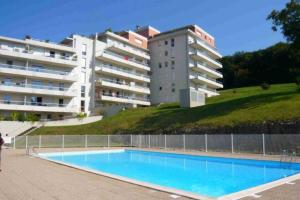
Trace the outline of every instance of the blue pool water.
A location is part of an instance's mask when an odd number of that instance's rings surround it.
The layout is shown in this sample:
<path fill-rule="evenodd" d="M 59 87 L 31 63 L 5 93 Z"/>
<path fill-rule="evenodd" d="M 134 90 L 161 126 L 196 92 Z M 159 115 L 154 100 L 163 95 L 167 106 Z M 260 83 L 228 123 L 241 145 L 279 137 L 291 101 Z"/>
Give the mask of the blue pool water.
<path fill-rule="evenodd" d="M 59 161 L 68 164 L 120 176 L 161 186 L 181 190 L 199 195 L 211 197 L 217 197 L 236 192 L 256 186 L 286 177 L 300 172 L 300 164 L 295 164 L 283 163 L 272 161 L 265 161 L 216 157 L 199 156 L 142 151 L 132 150 L 114 150 L 110 151 L 85 152 L 63 153 L 57 153 L 39 154 L 41 156 L 54 161 Z"/>

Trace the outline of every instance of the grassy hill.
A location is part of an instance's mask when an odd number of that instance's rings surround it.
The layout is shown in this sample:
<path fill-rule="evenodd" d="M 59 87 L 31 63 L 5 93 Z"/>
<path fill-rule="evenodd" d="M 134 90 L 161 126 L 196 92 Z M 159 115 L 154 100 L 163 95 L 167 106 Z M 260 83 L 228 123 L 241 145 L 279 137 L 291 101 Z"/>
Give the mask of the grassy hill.
<path fill-rule="evenodd" d="M 264 90 L 260 87 L 249 87 L 232 89 L 221 91 L 221 95 L 207 99 L 207 105 L 201 107 L 186 109 L 188 108 L 181 108 L 176 104 L 167 104 L 157 107 L 150 107 L 125 110 L 114 116 L 105 119 L 101 121 L 85 125 L 65 127 L 42 127 L 31 134 L 106 134 L 125 133 L 144 131 L 153 131 L 163 129 L 189 128 L 202 127 L 219 127 L 232 126 L 250 123 L 261 123 L 267 121 L 282 121 L 300 118 L 300 88 L 294 84 L 277 84 L 271 86 L 269 90 Z"/>

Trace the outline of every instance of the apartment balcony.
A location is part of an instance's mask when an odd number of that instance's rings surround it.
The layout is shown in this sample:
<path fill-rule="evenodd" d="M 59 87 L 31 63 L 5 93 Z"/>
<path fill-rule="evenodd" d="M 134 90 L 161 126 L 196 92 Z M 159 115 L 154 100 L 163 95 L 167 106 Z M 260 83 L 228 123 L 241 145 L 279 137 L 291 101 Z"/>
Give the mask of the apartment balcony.
<path fill-rule="evenodd" d="M 190 57 L 197 61 L 207 62 L 213 67 L 218 68 L 222 68 L 222 66 L 221 62 L 218 61 L 213 58 L 205 52 L 203 51 L 199 51 L 195 52 L 189 52 Z"/>
<path fill-rule="evenodd" d="M 200 91 L 206 93 L 208 97 L 215 96 L 219 95 L 219 92 L 215 89 L 210 88 L 203 86 L 198 86 L 197 89 L 198 87 L 198 91 Z"/>
<path fill-rule="evenodd" d="M 66 82 L 76 82 L 78 77 L 75 74 L 67 72 L 55 70 L 40 69 L 32 67 L 29 67 L 14 65 L 0 64 L 0 74 L 12 75 L 21 76 L 25 76 L 30 77 L 39 78 L 47 80 L 54 80 Z"/>
<path fill-rule="evenodd" d="M 78 112 L 78 110 L 76 106 L 70 106 L 66 104 L 46 103 L 29 102 L 21 101 L 12 101 L 0 100 L 0 110 L 9 110 L 18 111 L 43 112 L 47 112 L 66 113 L 74 113 Z"/>
<path fill-rule="evenodd" d="M 205 50 L 209 52 L 214 58 L 215 59 L 222 58 L 222 55 L 219 53 L 218 53 L 217 49 L 211 46 L 204 41 L 199 39 L 197 39 L 193 41 L 189 41 L 189 45 L 194 48 L 196 49 Z"/>
<path fill-rule="evenodd" d="M 203 62 L 199 61 L 195 62 L 197 63 L 190 64 L 190 68 L 195 71 L 198 72 L 207 73 L 211 76 L 215 78 L 223 78 L 223 77 L 222 73 L 211 67 L 207 64 Z"/>
<path fill-rule="evenodd" d="M 58 87 L 42 85 L 23 84 L 17 83 L 0 83 L 0 92 L 16 93 L 31 94 L 46 95 L 50 96 L 54 96 L 73 97 L 77 96 L 77 91 L 74 89 Z"/>
<path fill-rule="evenodd" d="M 149 88 L 136 85 L 132 85 L 124 83 L 119 81 L 115 81 L 110 79 L 102 79 L 96 82 L 103 87 L 112 88 L 121 90 L 130 91 L 136 93 L 146 94 L 150 94 L 150 90 Z"/>
<path fill-rule="evenodd" d="M 150 55 L 145 52 L 142 51 L 134 48 L 129 45 L 123 44 L 125 43 L 114 42 L 110 44 L 109 43 L 108 49 L 118 53 L 125 54 L 132 56 L 137 57 L 144 59 L 150 60 Z"/>
<path fill-rule="evenodd" d="M 150 106 L 150 102 L 149 99 L 145 98 L 137 98 L 125 96 L 119 95 L 113 96 L 112 94 L 108 94 L 109 93 L 105 94 L 101 94 L 97 99 L 97 100 L 104 101 L 119 103 L 130 104 L 143 105 Z"/>
<path fill-rule="evenodd" d="M 138 81 L 145 82 L 149 83 L 150 81 L 150 76 L 144 74 L 138 73 L 131 71 L 123 69 L 119 67 L 107 65 L 103 65 L 99 66 L 96 66 L 96 72 L 103 74 L 107 74 L 128 79 L 130 79 Z"/>
<path fill-rule="evenodd" d="M 106 51 L 102 51 L 97 53 L 96 52 L 96 57 L 101 60 L 126 67 L 130 68 L 141 69 L 146 71 L 150 71 L 150 68 L 148 64 L 144 62 L 141 62 L 137 60 L 130 58 L 125 57 L 127 56 L 122 56 L 118 54 L 112 52 Z"/>
<path fill-rule="evenodd" d="M 223 84 L 220 82 L 214 79 L 204 75 L 200 74 L 190 74 L 189 79 L 190 77 L 190 80 L 197 84 L 204 84 L 208 85 L 213 88 L 223 88 Z"/>
<path fill-rule="evenodd" d="M 71 57 L 59 55 L 54 55 L 48 54 L 50 55 L 42 54 L 36 54 L 32 51 L 28 50 L 22 50 L 15 48 L 6 48 L 0 47 L 0 56 L 3 56 L 11 58 L 25 59 L 33 61 L 36 61 L 48 64 L 54 64 L 58 66 L 72 67 L 76 67 L 77 65 L 77 58 L 75 57 Z"/>

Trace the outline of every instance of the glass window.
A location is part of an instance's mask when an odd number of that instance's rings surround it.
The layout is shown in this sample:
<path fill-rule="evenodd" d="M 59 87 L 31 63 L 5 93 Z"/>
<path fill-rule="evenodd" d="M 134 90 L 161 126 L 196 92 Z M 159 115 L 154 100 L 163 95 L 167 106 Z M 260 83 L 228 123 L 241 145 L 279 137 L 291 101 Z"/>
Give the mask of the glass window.
<path fill-rule="evenodd" d="M 50 51 L 50 57 L 55 57 L 55 51 Z"/>
<path fill-rule="evenodd" d="M 81 86 L 81 97 L 85 97 L 85 88 L 86 90 L 85 86 Z"/>
<path fill-rule="evenodd" d="M 11 102 L 11 96 L 9 95 L 4 95 L 4 103 L 6 104 L 10 104 Z"/>
<path fill-rule="evenodd" d="M 82 55 L 86 55 L 87 51 L 87 45 L 86 44 L 82 44 Z"/>
<path fill-rule="evenodd" d="M 81 112 L 84 112 L 85 110 L 85 101 L 83 99 L 81 102 Z"/>
<path fill-rule="evenodd" d="M 7 60 L 6 64 L 9 65 L 13 65 L 13 61 L 9 60 Z"/>
<path fill-rule="evenodd" d="M 159 90 L 162 90 L 162 87 L 159 87 Z"/>
<path fill-rule="evenodd" d="M 165 62 L 165 67 L 168 67 L 168 61 Z"/>
<path fill-rule="evenodd" d="M 171 40 L 171 46 L 174 47 L 175 45 L 175 39 L 173 37 Z"/>
<path fill-rule="evenodd" d="M 160 64 L 159 62 L 159 68 L 163 67 L 162 66 L 161 62 Z"/>
<path fill-rule="evenodd" d="M 168 51 L 166 51 L 164 52 L 165 56 L 168 56 Z"/>
<path fill-rule="evenodd" d="M 64 83 L 59 83 L 59 89 L 60 91 L 64 91 Z"/>
<path fill-rule="evenodd" d="M 168 41 L 166 39 L 164 43 L 166 44 L 164 45 L 168 45 Z"/>

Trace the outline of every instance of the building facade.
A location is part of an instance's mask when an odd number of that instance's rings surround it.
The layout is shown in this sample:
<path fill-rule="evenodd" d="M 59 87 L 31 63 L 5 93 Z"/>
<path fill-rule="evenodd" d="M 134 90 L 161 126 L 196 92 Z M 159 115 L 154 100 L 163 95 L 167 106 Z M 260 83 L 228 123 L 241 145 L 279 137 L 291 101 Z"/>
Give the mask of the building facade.
<path fill-rule="evenodd" d="M 149 40 L 148 47 L 150 51 L 151 59 L 151 104 L 157 104 L 167 102 L 179 102 L 180 90 L 187 89 L 203 93 L 208 97 L 218 95 L 217 89 L 223 87 L 222 83 L 216 80 L 223 77 L 221 72 L 217 70 L 222 68 L 222 64 L 217 59 L 221 58 L 221 56 L 216 49 L 214 38 L 202 29 L 196 25 L 191 25 L 161 33 L 154 34 Z M 147 27 L 143 29 L 154 29 L 151 27 Z M 140 32 L 148 32 L 142 29 Z"/>
<path fill-rule="evenodd" d="M 48 41 L 40 41 L 28 37 L 23 40 L 4 37 L 0 37 L 0 115 L 9 116 L 14 110 L 20 113 L 37 115 L 41 120 L 55 120 L 73 116 L 77 113 L 83 112 L 88 115 L 103 114 L 112 114 L 126 107 L 148 106 L 154 104 L 179 101 L 179 90 L 188 88 L 203 92 L 208 96 L 218 95 L 217 89 L 223 86 L 215 79 L 222 78 L 222 74 L 217 70 L 223 66 L 216 60 L 222 56 L 215 49 L 214 38 L 197 26 L 188 26 L 170 31 L 161 33 L 156 29 L 150 26 L 134 31 L 126 31 L 114 33 L 109 31 L 98 33 L 89 37 L 78 35 L 73 35 L 64 39 L 61 43 L 55 44 Z"/>

